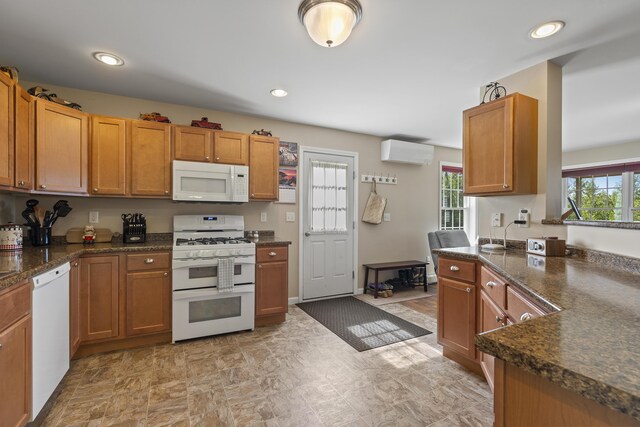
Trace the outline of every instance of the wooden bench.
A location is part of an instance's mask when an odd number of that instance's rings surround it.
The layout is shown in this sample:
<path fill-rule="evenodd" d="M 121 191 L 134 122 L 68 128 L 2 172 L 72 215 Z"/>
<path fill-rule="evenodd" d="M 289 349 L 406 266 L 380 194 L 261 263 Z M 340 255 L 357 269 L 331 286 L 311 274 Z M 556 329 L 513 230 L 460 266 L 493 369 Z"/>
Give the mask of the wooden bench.
<path fill-rule="evenodd" d="M 403 261 L 382 263 L 366 264 L 362 265 L 365 269 L 364 293 L 366 294 L 368 285 L 369 271 L 373 270 L 375 274 L 375 280 L 373 294 L 374 298 L 378 298 L 378 288 L 379 284 L 378 279 L 378 275 L 379 271 L 384 271 L 405 269 L 423 267 L 425 270 L 423 280 L 424 292 L 428 292 L 427 276 L 426 267 L 429 263 L 422 261 L 410 260 L 412 261 Z"/>

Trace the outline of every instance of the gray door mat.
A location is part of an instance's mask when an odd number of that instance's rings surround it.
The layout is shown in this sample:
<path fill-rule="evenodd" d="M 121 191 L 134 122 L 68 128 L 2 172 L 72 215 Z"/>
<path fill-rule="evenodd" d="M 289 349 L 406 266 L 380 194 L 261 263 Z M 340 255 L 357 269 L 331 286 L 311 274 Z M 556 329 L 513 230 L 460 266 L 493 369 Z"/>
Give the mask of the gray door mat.
<path fill-rule="evenodd" d="M 392 344 L 433 333 L 425 329 L 353 297 L 345 297 L 300 303 L 296 305 L 319 322 L 344 341 L 360 352 Z"/>

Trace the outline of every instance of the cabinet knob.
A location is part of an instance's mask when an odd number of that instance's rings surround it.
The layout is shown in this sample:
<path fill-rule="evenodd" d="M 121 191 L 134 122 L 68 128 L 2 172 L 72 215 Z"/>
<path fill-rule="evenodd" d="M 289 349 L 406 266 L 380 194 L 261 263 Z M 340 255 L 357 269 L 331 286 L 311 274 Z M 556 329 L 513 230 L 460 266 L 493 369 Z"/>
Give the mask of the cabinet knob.
<path fill-rule="evenodd" d="M 168 272 L 164 272 L 163 275 L 163 276 L 167 277 L 168 276 Z"/>
<path fill-rule="evenodd" d="M 466 288 L 466 292 L 469 293 L 471 293 L 471 288 Z"/>
<path fill-rule="evenodd" d="M 492 281 L 490 281 L 486 283 L 486 286 L 492 288 L 496 286 L 496 283 Z"/>
<path fill-rule="evenodd" d="M 46 189 L 47 187 L 47 186 L 43 184 L 41 185 L 40 186 L 41 189 Z"/>
<path fill-rule="evenodd" d="M 205 156 L 206 161 L 207 160 L 210 160 L 210 157 L 209 156 Z"/>
<path fill-rule="evenodd" d="M 453 264 L 450 268 L 450 271 L 455 272 L 459 271 L 461 269 L 458 266 L 454 265 Z"/>
<path fill-rule="evenodd" d="M 277 253 L 273 251 L 271 252 L 269 252 L 268 255 L 272 257 L 277 255 Z"/>
<path fill-rule="evenodd" d="M 509 185 L 507 184 L 503 184 L 503 188 L 505 189 L 509 188 Z"/>
<path fill-rule="evenodd" d="M 19 186 L 23 186 L 25 185 L 25 181 L 19 181 L 18 184 Z"/>
<path fill-rule="evenodd" d="M 219 161 L 220 159 L 220 157 L 216 157 L 216 159 L 214 160 Z"/>
<path fill-rule="evenodd" d="M 78 265 L 78 263 L 76 262 L 72 265 L 75 267 L 79 266 Z"/>
<path fill-rule="evenodd" d="M 251 197 L 255 197 L 255 194 L 253 193 L 252 192 Z"/>
<path fill-rule="evenodd" d="M 164 193 L 165 195 L 169 195 L 169 191 L 167 190 L 165 190 Z"/>
<path fill-rule="evenodd" d="M 2 350 L 2 345 L 0 342 L 0 350 Z"/>
<path fill-rule="evenodd" d="M 526 312 L 522 314 L 520 318 L 520 321 L 526 321 L 532 319 L 532 315 L 530 313 Z"/>
<path fill-rule="evenodd" d="M 144 260 L 145 265 L 146 264 L 150 264 L 154 263 L 154 259 L 152 258 L 148 258 Z"/>
<path fill-rule="evenodd" d="M 98 192 L 100 190 L 98 188 L 94 188 L 93 190 L 94 192 Z"/>
<path fill-rule="evenodd" d="M 496 316 L 496 321 L 499 323 L 503 322 L 502 321 L 502 317 L 498 316 Z"/>
<path fill-rule="evenodd" d="M 258 264 L 258 268 L 261 269 L 262 267 L 262 265 L 260 264 Z"/>

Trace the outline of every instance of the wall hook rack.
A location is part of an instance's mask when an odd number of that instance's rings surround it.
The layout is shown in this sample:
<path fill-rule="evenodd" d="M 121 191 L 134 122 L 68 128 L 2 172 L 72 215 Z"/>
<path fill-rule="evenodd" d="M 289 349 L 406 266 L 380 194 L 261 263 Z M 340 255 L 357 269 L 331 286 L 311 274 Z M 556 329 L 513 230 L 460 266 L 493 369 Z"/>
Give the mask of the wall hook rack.
<path fill-rule="evenodd" d="M 384 175 L 375 173 L 373 174 L 365 174 L 361 175 L 361 183 L 370 183 L 374 181 L 378 184 L 384 184 L 395 185 L 398 183 L 398 179 L 396 175 L 392 175 L 388 174 Z"/>

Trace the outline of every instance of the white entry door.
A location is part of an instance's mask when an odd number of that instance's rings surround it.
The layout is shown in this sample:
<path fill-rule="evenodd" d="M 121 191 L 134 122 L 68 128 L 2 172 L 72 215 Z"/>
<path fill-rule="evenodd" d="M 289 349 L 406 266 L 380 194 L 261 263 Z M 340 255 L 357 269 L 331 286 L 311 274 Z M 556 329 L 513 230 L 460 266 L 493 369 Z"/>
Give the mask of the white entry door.
<path fill-rule="evenodd" d="M 304 151 L 302 166 L 303 189 L 301 210 L 302 214 L 302 284 L 301 301 L 354 293 L 354 188 L 355 178 L 354 167 L 355 157 L 351 156 L 308 151 Z"/>

